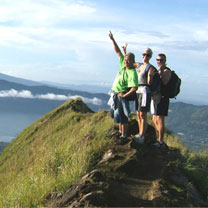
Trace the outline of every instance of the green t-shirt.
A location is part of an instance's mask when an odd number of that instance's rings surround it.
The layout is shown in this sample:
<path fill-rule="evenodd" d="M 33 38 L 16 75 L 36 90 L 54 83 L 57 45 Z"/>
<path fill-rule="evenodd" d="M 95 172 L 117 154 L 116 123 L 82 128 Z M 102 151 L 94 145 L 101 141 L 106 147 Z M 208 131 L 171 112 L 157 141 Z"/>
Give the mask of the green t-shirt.
<path fill-rule="evenodd" d="M 116 77 L 113 84 L 112 90 L 115 92 L 124 92 L 129 88 L 134 87 L 138 87 L 138 76 L 136 70 L 137 69 L 126 69 L 124 63 L 124 58 L 123 54 L 120 58 L 120 70 L 116 76 Z"/>

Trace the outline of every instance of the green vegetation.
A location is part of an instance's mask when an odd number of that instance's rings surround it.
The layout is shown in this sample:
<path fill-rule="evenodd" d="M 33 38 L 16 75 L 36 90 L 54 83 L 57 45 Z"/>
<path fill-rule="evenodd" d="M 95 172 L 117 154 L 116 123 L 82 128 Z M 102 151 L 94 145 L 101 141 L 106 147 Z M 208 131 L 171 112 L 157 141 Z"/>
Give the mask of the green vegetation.
<path fill-rule="evenodd" d="M 66 189 L 71 185 L 79 181 L 81 177 L 91 170 L 100 159 L 104 152 L 112 146 L 114 142 L 111 138 L 111 132 L 115 127 L 108 111 L 100 111 L 94 113 L 79 99 L 74 100 L 70 100 L 46 115 L 28 127 L 4 149 L 0 156 L 0 207 L 33 207 L 44 206 L 47 196 L 54 192 L 60 192 Z M 208 194 L 208 150 L 197 154 L 187 148 L 180 142 L 179 138 L 166 131 L 165 138 L 168 145 L 176 149 L 176 154 L 178 158 L 177 163 L 178 167 L 184 170 L 194 184 L 203 195 L 205 200 Z M 173 189 L 178 189 L 178 187 L 173 187 Z"/>
<path fill-rule="evenodd" d="M 204 199 L 208 202 L 208 149 L 207 149 L 203 151 L 196 154 L 197 153 L 190 153 L 186 163 L 185 168 L 186 172 L 190 178 L 194 181 L 195 186 L 200 190 L 203 195 Z"/>
<path fill-rule="evenodd" d="M 171 103 L 170 106 L 170 110 L 169 115 L 166 119 L 166 123 L 168 128 L 175 133 L 182 133 L 181 137 L 185 144 L 189 147 L 193 149 L 201 149 L 205 147 L 207 147 L 208 149 L 207 141 L 208 143 L 208 106 L 197 106 L 180 102 L 176 102 L 178 103 Z"/>
<path fill-rule="evenodd" d="M 32 207 L 40 205 L 48 193 L 55 191 L 59 191 L 63 190 L 80 179 L 85 174 L 89 171 L 98 158 L 112 141 L 106 133 L 112 126 L 112 119 L 108 116 L 108 112 L 100 111 L 97 114 L 93 113 L 79 100 L 71 100 L 46 115 L 24 130 L 4 151 L 0 156 L 0 207 L 12 207 L 16 206 L 23 207 Z"/>
<path fill-rule="evenodd" d="M 202 150 L 204 151 L 199 151 L 197 152 L 188 148 L 182 143 L 178 137 L 170 134 L 171 133 L 166 133 L 165 136 L 168 146 L 173 147 L 179 150 L 178 157 L 177 166 L 183 170 L 191 181 L 192 181 L 195 187 L 199 190 L 202 195 L 204 200 L 208 203 L 208 149 Z"/>
<path fill-rule="evenodd" d="M 5 147 L 10 143 L 6 142 L 0 142 L 0 154 L 2 152 Z"/>

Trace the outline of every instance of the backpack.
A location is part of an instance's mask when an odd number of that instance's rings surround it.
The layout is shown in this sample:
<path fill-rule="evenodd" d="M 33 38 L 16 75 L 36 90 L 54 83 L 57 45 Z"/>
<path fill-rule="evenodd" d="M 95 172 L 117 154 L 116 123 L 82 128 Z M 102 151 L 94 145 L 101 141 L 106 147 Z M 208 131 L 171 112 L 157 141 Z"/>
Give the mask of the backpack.
<path fill-rule="evenodd" d="M 162 91 L 162 95 L 165 97 L 171 98 L 175 98 L 180 92 L 181 80 L 175 72 L 170 69 L 166 67 L 167 69 L 171 71 L 171 77 L 168 83 L 166 84 L 168 85 L 163 86 Z"/>
<path fill-rule="evenodd" d="M 156 68 L 154 67 L 150 64 L 148 64 L 145 69 L 146 76 L 147 78 L 148 71 L 151 66 L 152 66 L 154 71 L 156 72 L 153 77 L 152 80 L 152 81 L 151 85 L 148 85 L 150 89 L 151 93 L 156 93 L 160 92 L 161 84 L 160 76 Z M 141 62 L 138 67 L 139 68 L 142 64 Z"/>

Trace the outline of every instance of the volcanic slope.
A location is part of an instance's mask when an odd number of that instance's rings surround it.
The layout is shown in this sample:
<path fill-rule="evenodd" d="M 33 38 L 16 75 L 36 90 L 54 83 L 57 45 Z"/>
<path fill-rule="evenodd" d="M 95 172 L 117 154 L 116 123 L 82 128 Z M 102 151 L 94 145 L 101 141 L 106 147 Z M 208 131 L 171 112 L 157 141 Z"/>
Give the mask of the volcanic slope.
<path fill-rule="evenodd" d="M 155 132 L 153 126 L 148 126 L 148 134 L 147 144 L 141 145 L 134 145 L 131 140 L 131 134 L 137 133 L 137 123 L 133 114 L 131 118 L 128 131 L 129 143 L 122 146 L 117 144 L 117 126 L 113 124 L 108 111 L 100 111 L 93 113 L 81 99 L 76 99 L 68 101 L 44 116 L 25 129 L 20 135 L 9 144 L 0 156 L 0 207 L 33 207 L 37 206 L 56 207 L 85 207 L 89 206 L 104 207 L 132 207 L 147 206 L 151 207 L 160 206 L 203 206 L 204 204 L 200 194 L 192 184 L 190 180 L 183 172 L 178 161 L 181 157 L 180 152 L 177 148 L 171 148 L 171 141 L 175 138 L 166 132 L 166 140 L 170 147 L 162 150 L 155 148 L 151 145 L 151 141 L 155 141 Z"/>

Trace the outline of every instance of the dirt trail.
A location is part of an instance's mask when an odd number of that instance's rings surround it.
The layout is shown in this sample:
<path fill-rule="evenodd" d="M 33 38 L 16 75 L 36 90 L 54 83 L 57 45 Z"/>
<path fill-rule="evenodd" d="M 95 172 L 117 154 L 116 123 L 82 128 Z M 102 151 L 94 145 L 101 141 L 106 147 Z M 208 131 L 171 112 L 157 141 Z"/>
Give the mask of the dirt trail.
<path fill-rule="evenodd" d="M 131 141 L 124 145 L 116 145 L 116 136 L 115 138 L 115 145 L 111 147 L 97 164 L 94 170 L 82 178 L 79 184 L 74 185 L 64 192 L 57 194 L 52 194 L 48 196 L 48 206 L 55 207 L 87 207 L 89 206 L 104 207 L 178 207 L 203 206 L 203 202 L 200 197 L 194 197 L 184 184 L 188 183 L 188 179 L 179 169 L 176 164 L 178 153 L 176 149 L 158 149 L 149 144 L 135 145 Z"/>

